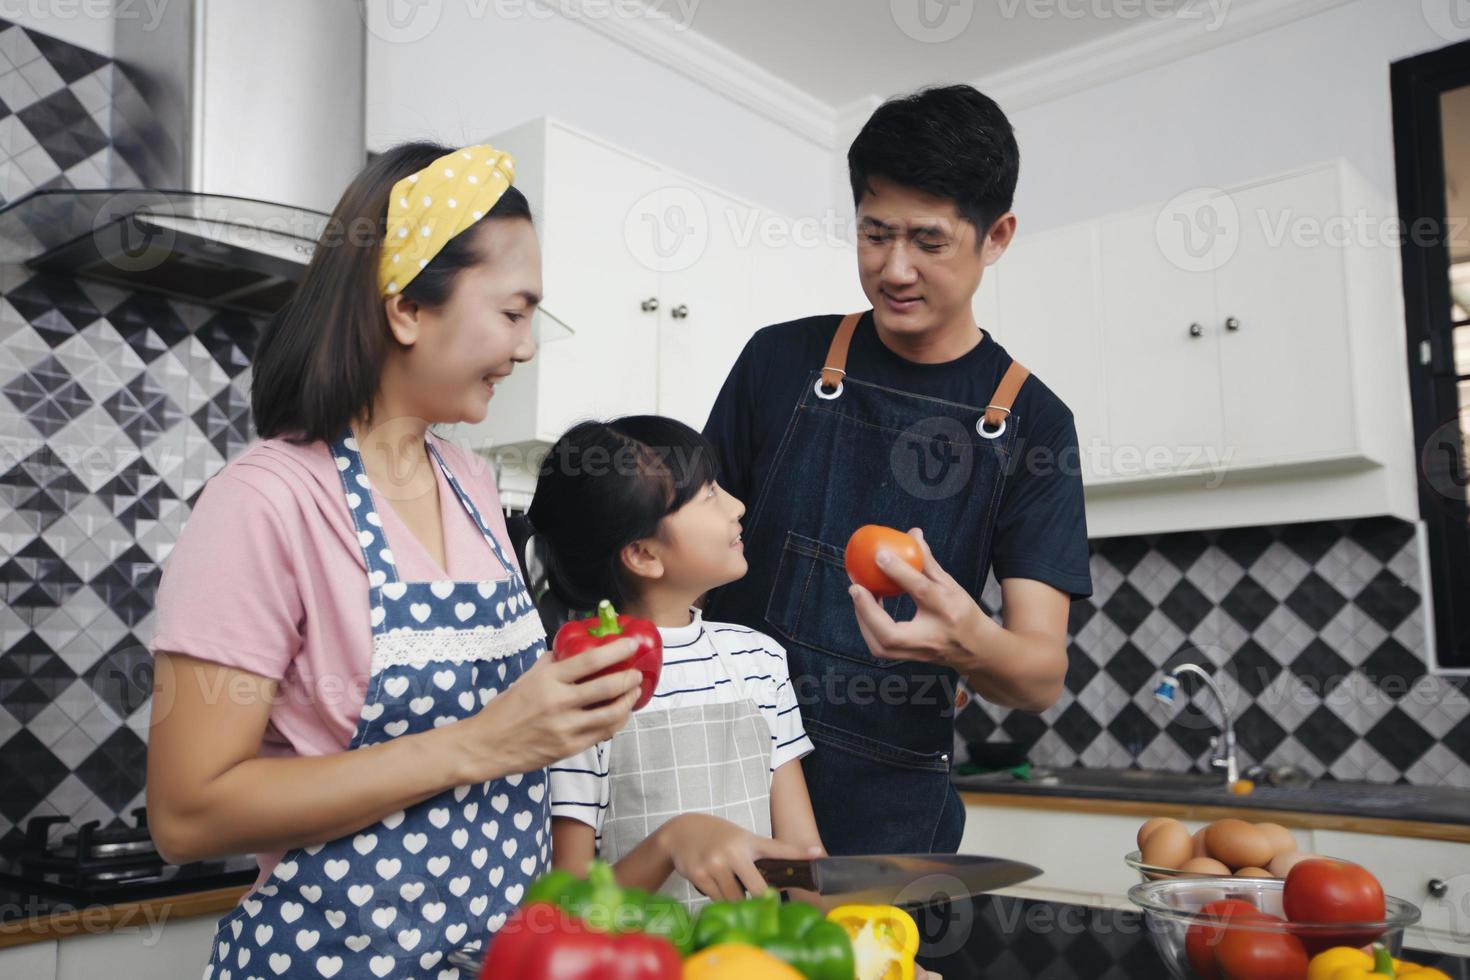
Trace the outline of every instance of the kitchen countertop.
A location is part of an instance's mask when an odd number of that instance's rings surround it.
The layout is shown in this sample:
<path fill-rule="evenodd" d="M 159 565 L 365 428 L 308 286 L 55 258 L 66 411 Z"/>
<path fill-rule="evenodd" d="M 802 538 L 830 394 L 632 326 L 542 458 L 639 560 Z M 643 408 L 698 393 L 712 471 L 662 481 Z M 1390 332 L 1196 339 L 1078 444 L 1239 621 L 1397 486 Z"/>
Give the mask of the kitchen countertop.
<path fill-rule="evenodd" d="M 38 898 L 7 889 L 0 889 L 0 908 L 15 915 L 0 923 L 0 948 L 65 938 L 80 934 L 94 934 L 119 928 L 206 915 L 220 916 L 234 907 L 251 885 L 245 884 L 173 895 L 80 906 Z"/>
<path fill-rule="evenodd" d="M 1260 786 L 1245 796 L 1228 793 L 1218 777 L 1200 774 L 1154 773 L 1138 770 L 1035 769 L 1030 780 L 1019 780 L 1007 773 L 953 776 L 953 782 L 967 803 L 982 805 L 1021 806 L 1143 816 L 1164 815 L 1182 819 L 1211 820 L 1228 815 L 1257 820 L 1275 820 L 1292 826 L 1380 834 L 1470 843 L 1470 791 L 1451 788 L 1344 782 L 1323 780 L 1306 787 Z"/>
<path fill-rule="evenodd" d="M 1042 977 L 1052 980 L 1133 980 L 1165 975 L 1140 913 L 987 894 L 963 902 L 929 907 L 914 913 L 923 939 L 921 962 L 948 979 Z M 0 926 L 0 948 L 104 930 L 126 924 L 203 915 L 220 915 L 234 907 L 246 885 L 176 896 L 70 910 L 56 910 Z M 1470 959 L 1412 950 L 1409 957 L 1442 970 L 1455 980 L 1470 980 Z M 18 896 L 0 892 L 0 902 L 13 902 Z"/>
<path fill-rule="evenodd" d="M 925 940 L 920 962 L 946 979 L 1044 977 L 1053 980 L 1133 980 L 1166 977 L 1164 965 L 1154 947 L 1141 913 L 992 895 L 921 911 L 915 916 Z M 1407 959 L 1437 967 L 1456 980 L 1470 980 L 1470 959 L 1406 950 Z"/>

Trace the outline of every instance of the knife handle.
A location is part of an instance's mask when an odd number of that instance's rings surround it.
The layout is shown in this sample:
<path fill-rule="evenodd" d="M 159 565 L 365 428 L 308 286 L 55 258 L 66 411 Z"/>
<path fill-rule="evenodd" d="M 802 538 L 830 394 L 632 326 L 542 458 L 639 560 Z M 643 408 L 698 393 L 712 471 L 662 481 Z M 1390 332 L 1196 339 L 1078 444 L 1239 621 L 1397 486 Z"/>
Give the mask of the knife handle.
<path fill-rule="evenodd" d="M 811 891 L 817 891 L 813 873 L 813 863 L 809 861 L 793 861 L 782 859 L 768 858 L 755 860 L 755 866 L 770 887 L 780 890 L 796 888 Z"/>

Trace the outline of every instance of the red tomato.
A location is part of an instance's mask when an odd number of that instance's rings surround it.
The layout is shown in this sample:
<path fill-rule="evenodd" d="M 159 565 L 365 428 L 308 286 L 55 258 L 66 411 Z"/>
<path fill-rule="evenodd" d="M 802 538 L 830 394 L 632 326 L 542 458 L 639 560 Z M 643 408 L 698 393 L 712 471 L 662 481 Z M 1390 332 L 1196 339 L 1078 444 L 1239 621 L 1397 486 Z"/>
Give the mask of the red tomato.
<path fill-rule="evenodd" d="M 1215 956 L 1222 980 L 1306 980 L 1310 957 L 1300 939 L 1290 933 L 1227 927 L 1215 950 Z M 1285 922 L 1278 917 L 1262 913 L 1255 919 Z"/>
<path fill-rule="evenodd" d="M 1262 916 L 1261 910 L 1249 902 L 1236 899 L 1227 899 L 1208 903 L 1199 910 L 1202 914 L 1217 917 L 1220 921 L 1204 922 L 1190 926 L 1186 934 L 1186 954 L 1192 970 L 1200 980 L 1220 980 L 1221 975 L 1215 959 L 1215 950 L 1226 929 L 1226 923 L 1236 917 L 1246 918 Z"/>
<path fill-rule="evenodd" d="M 871 524 L 860 527 L 850 538 L 845 550 L 844 561 L 846 570 L 852 581 L 866 588 L 878 599 L 899 595 L 904 591 L 877 566 L 876 559 L 879 547 L 889 551 L 919 572 L 923 570 L 922 552 L 917 541 L 908 534 L 889 527 Z"/>
<path fill-rule="evenodd" d="M 1371 873 L 1359 865 L 1334 859 L 1312 858 L 1297 863 L 1289 872 L 1283 890 L 1283 908 L 1290 921 L 1306 923 L 1357 923 L 1380 922 L 1385 918 L 1385 898 L 1381 885 Z M 1307 946 L 1314 952 L 1334 946 L 1365 946 L 1380 937 L 1383 929 L 1351 930 L 1311 937 Z"/>

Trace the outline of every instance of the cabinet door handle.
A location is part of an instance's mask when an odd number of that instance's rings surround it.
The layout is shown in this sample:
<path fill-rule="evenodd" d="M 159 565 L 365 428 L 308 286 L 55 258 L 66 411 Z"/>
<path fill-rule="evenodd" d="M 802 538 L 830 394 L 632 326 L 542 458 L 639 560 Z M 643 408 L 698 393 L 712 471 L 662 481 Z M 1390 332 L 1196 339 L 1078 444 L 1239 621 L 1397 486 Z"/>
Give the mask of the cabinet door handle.
<path fill-rule="evenodd" d="M 689 311 L 688 305 L 680 304 L 670 311 L 673 318 L 678 319 L 682 319 L 687 318 Z"/>
<path fill-rule="evenodd" d="M 1239 319 L 1233 316 L 1227 318 L 1225 322 L 1226 330 L 1234 332 L 1239 331 L 1241 324 Z"/>
<path fill-rule="evenodd" d="M 1192 323 L 1189 328 L 1189 335 L 1194 338 L 1200 338 L 1203 334 L 1203 326 L 1198 323 Z"/>
<path fill-rule="evenodd" d="M 1444 899 L 1448 893 L 1448 886 L 1446 882 L 1437 878 L 1432 878 L 1427 885 L 1427 891 L 1430 896 L 1437 899 Z"/>
<path fill-rule="evenodd" d="M 641 308 L 644 313 L 658 311 L 659 305 L 659 300 L 655 297 L 651 297 L 641 301 Z"/>

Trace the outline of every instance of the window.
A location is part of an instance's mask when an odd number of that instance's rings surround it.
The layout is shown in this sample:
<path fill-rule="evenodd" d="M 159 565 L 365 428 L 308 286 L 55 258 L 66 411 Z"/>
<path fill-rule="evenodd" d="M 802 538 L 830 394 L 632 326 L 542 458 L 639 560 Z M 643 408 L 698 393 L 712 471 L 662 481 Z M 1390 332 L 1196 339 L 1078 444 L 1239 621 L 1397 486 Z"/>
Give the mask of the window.
<path fill-rule="evenodd" d="M 1470 41 L 1394 63 L 1391 73 L 1399 208 L 1403 231 L 1402 256 L 1411 391 L 1419 469 L 1420 510 L 1428 531 L 1437 661 L 1443 667 L 1470 668 L 1470 454 L 1470 222 Z"/>

